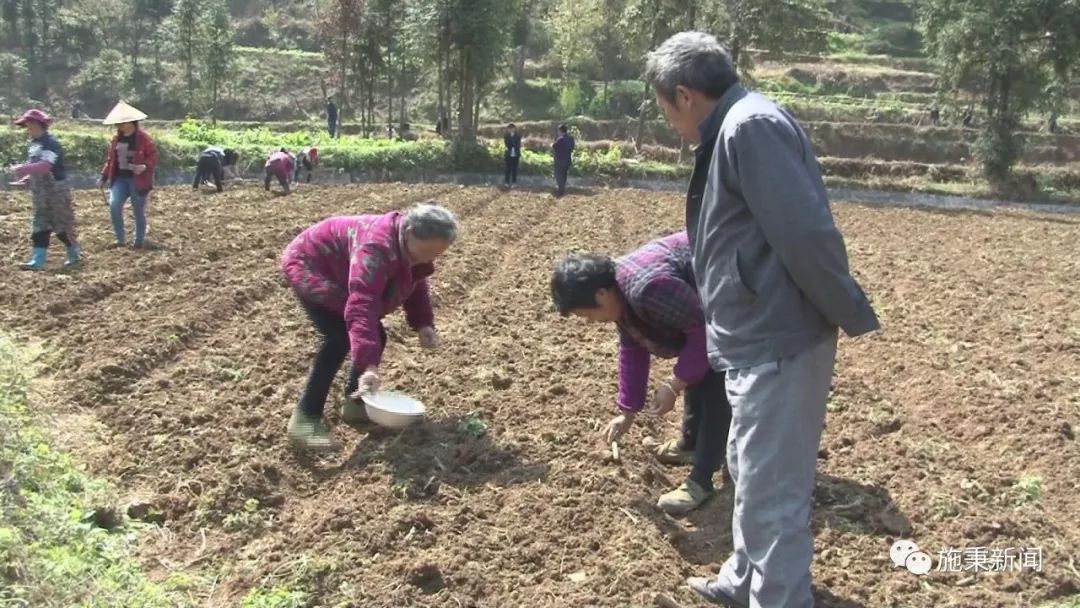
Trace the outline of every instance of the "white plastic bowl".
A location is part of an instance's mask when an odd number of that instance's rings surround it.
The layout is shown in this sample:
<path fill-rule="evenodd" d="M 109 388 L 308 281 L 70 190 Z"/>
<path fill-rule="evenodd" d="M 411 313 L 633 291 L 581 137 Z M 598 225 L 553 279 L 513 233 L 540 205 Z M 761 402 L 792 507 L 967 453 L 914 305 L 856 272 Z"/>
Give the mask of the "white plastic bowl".
<path fill-rule="evenodd" d="M 424 418 L 426 410 L 423 403 L 407 395 L 392 391 L 379 391 L 373 394 L 366 394 L 362 397 L 368 417 L 378 425 L 393 428 L 404 428 L 411 425 Z"/>

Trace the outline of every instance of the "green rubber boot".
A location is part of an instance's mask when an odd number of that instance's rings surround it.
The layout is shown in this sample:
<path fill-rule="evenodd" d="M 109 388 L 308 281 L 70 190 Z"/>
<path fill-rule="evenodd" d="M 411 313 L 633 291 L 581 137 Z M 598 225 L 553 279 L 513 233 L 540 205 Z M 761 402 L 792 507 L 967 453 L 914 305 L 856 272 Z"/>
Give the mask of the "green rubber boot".
<path fill-rule="evenodd" d="M 293 412 L 288 425 L 288 438 L 294 448 L 304 451 L 321 452 L 336 451 L 340 446 L 340 442 L 333 436 L 322 417 L 312 417 L 305 414 L 298 408 Z"/>

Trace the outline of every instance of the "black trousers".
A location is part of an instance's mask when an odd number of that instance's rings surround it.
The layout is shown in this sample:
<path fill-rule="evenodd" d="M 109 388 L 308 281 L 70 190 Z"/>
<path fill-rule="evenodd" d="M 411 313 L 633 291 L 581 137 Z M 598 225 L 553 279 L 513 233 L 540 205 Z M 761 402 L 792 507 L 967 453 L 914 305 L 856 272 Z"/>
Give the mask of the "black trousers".
<path fill-rule="evenodd" d="M 332 383 L 350 351 L 350 343 L 343 314 L 331 312 L 314 304 L 301 300 L 306 313 L 323 340 L 321 345 L 315 356 L 306 385 L 299 402 L 301 411 L 310 416 L 321 418 Z M 357 390 L 360 371 L 351 364 L 345 392 L 349 396 Z M 387 336 L 381 323 L 379 327 L 381 344 L 385 348 Z"/>
<path fill-rule="evenodd" d="M 224 168 L 220 159 L 216 154 L 200 154 L 197 163 L 195 178 L 193 182 L 193 189 L 197 189 L 202 182 L 212 180 L 215 185 L 218 192 L 223 191 Z"/>
<path fill-rule="evenodd" d="M 48 248 L 50 243 L 51 231 L 47 230 L 31 233 L 31 242 L 33 247 L 42 248 Z M 56 237 L 66 246 L 70 248 L 73 244 L 66 233 L 57 233 Z"/>
<path fill-rule="evenodd" d="M 726 394 L 724 373 L 711 370 L 700 382 L 687 387 L 684 397 L 684 414 L 682 430 L 681 448 L 695 453 L 690 478 L 707 490 L 713 488 L 713 476 L 724 461 L 732 417 L 731 407 Z"/>
<path fill-rule="evenodd" d="M 570 166 L 569 164 L 565 165 L 555 164 L 555 176 L 557 188 L 556 192 L 558 196 L 564 195 L 566 188 Z"/>
<path fill-rule="evenodd" d="M 504 181 L 506 185 L 515 184 L 517 179 L 520 160 L 520 157 L 511 157 L 507 156 L 505 159 L 505 176 Z"/>
<path fill-rule="evenodd" d="M 290 194 L 289 176 L 285 173 L 278 173 L 273 167 L 265 167 L 264 186 L 265 190 L 269 191 L 272 178 L 276 178 L 286 194 Z"/>

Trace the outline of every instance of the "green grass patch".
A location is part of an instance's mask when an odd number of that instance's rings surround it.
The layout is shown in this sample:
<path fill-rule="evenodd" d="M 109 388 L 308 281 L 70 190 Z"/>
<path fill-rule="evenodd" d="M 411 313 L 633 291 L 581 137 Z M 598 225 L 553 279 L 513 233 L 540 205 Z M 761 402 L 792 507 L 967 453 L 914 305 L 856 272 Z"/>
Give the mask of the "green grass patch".
<path fill-rule="evenodd" d="M 276 586 L 271 588 L 259 588 L 253 589 L 242 599 L 241 608 L 304 608 L 308 601 L 308 594 L 301 589 L 289 586 Z"/>
<path fill-rule="evenodd" d="M 109 486 L 81 471 L 68 455 L 53 450 L 44 434 L 36 428 L 28 410 L 30 358 L 9 339 L 0 334 L 0 437 L 0 508 L 0 605 L 46 607 L 113 607 L 117 606 L 166 607 L 192 605 L 196 603 L 184 586 L 152 583 L 133 557 L 140 526 L 106 506 L 112 504 Z"/>
<path fill-rule="evenodd" d="M 1014 503 L 1018 506 L 1026 504 L 1034 504 L 1040 502 L 1043 495 L 1043 481 L 1040 476 L 1032 475 L 1022 475 L 1013 486 L 1014 498 Z"/>

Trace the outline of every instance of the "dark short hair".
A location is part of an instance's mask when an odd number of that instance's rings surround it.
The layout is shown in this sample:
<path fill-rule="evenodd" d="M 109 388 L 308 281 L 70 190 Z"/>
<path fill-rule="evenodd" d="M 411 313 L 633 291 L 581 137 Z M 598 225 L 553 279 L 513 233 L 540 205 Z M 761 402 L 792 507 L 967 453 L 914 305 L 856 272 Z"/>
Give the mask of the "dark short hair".
<path fill-rule="evenodd" d="M 563 133 L 567 133 L 568 129 L 567 125 L 564 123 L 565 124 L 561 124 L 558 126 L 558 130 Z"/>
<path fill-rule="evenodd" d="M 507 128 L 516 129 L 516 125 L 513 123 L 509 123 L 507 126 Z"/>
<path fill-rule="evenodd" d="M 594 253 L 578 253 L 566 257 L 555 266 L 551 281 L 551 293 L 556 308 L 561 315 L 566 316 L 576 309 L 597 309 L 596 294 L 599 289 L 616 287 L 616 268 L 614 260 L 606 255 Z"/>
<path fill-rule="evenodd" d="M 223 152 L 224 160 L 224 165 L 231 165 L 235 164 L 238 160 L 238 154 L 235 150 L 226 148 Z"/>

